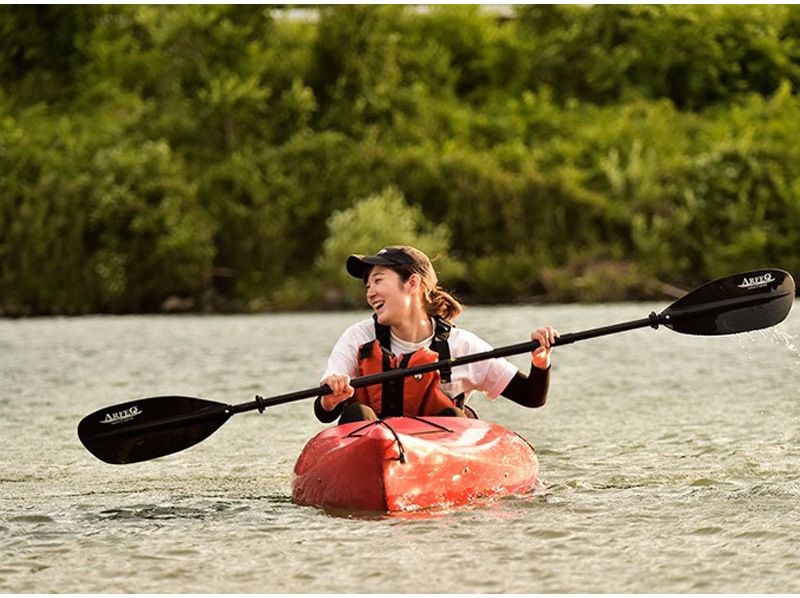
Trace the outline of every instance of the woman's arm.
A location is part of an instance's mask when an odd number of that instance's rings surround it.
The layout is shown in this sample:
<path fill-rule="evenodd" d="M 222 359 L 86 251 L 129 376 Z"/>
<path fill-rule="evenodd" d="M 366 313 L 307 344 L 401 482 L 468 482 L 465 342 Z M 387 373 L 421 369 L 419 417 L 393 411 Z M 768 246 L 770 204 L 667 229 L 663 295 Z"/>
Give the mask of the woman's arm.
<path fill-rule="evenodd" d="M 513 377 L 501 394 L 507 398 L 523 406 L 531 408 L 540 407 L 545 404 L 549 388 L 550 378 L 550 368 L 545 369 L 541 369 L 532 364 L 529 375 L 527 376 L 519 372 Z"/>
<path fill-rule="evenodd" d="M 549 388 L 550 376 L 550 366 L 552 347 L 559 333 L 549 326 L 544 328 L 539 328 L 531 334 L 531 339 L 539 341 L 540 346 L 532 352 L 531 358 L 532 360 L 530 372 L 528 377 L 518 371 L 501 394 L 515 402 L 521 405 L 532 408 L 540 407 L 545 404 Z"/>
<path fill-rule="evenodd" d="M 345 330 L 335 344 L 329 357 L 325 371 L 319 385 L 327 385 L 332 389 L 333 393 L 316 398 L 314 405 L 314 414 L 321 423 L 331 423 L 340 416 L 344 406 L 341 402 L 352 396 L 354 390 L 349 384 L 351 376 L 356 376 L 358 365 L 357 358 L 359 346 L 374 337 L 374 325 L 371 319 L 351 325 Z M 344 374 L 339 372 L 349 372 Z"/>
<path fill-rule="evenodd" d="M 316 397 L 314 404 L 314 414 L 321 423 L 330 423 L 336 420 L 341 414 L 344 406 L 343 403 L 339 403 L 334 406 L 332 410 L 326 410 L 322 403 L 323 396 Z"/>
<path fill-rule="evenodd" d="M 343 407 L 343 403 L 353 396 L 354 392 L 354 388 L 350 385 L 350 376 L 343 374 L 331 374 L 321 380 L 321 385 L 326 385 L 331 389 L 331 393 L 317 397 L 314 404 L 314 411 L 317 418 L 323 423 L 329 423 L 335 420 L 341 414 Z"/>

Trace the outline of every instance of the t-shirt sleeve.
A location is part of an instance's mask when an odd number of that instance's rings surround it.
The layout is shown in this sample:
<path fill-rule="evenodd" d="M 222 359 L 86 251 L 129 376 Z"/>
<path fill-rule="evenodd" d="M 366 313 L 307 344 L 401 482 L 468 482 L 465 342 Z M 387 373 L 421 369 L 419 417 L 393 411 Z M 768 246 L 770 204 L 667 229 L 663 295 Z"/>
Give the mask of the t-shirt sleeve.
<path fill-rule="evenodd" d="M 503 391 L 518 372 L 518 368 L 504 358 L 497 358 L 486 361 L 486 373 L 480 389 L 491 399 L 495 399 L 500 396 Z"/>
<path fill-rule="evenodd" d="M 466 366 L 467 370 L 465 374 L 472 389 L 483 392 L 491 399 L 497 398 L 507 386 L 519 369 L 503 357 L 475 362 Z M 494 350 L 491 345 L 476 335 L 463 329 L 459 329 L 457 341 L 452 349 L 454 357 Z"/>
<path fill-rule="evenodd" d="M 364 322 L 353 324 L 344 331 L 332 349 L 324 372 L 321 380 L 332 374 L 346 374 L 352 377 L 356 377 L 358 373 L 358 350 L 361 345 L 370 340 L 369 327 L 373 324 L 369 320 L 366 327 Z M 374 333 L 370 336 L 374 337 Z"/>

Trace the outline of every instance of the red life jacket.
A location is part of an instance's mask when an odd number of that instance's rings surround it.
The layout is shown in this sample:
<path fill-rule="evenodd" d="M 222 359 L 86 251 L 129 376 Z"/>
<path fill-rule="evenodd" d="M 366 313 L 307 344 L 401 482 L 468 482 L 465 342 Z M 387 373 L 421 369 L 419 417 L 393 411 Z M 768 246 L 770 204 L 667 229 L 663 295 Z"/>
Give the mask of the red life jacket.
<path fill-rule="evenodd" d="M 445 408 L 457 406 L 457 402 L 447 396 L 440 388 L 441 379 L 450 380 L 449 367 L 446 372 L 433 371 L 356 389 L 353 401 L 369 406 L 381 417 L 435 415 Z M 436 317 L 436 329 L 431 347 L 444 350 L 437 351 L 430 348 L 422 348 L 412 353 L 396 356 L 388 349 L 390 329 L 376 322 L 376 340 L 366 343 L 359 348 L 359 377 L 395 369 L 412 367 L 450 358 L 447 340 L 451 326 Z"/>

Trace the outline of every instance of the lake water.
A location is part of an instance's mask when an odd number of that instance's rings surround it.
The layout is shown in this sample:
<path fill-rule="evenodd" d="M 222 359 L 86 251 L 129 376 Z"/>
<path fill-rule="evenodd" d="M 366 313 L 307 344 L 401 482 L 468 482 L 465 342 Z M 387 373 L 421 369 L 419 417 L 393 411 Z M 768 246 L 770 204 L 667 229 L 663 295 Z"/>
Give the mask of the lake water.
<path fill-rule="evenodd" d="M 97 317 L 0 321 L 0 593 L 330 592 L 665 592 L 800 592 L 800 317 L 796 309 L 779 328 L 730 337 L 689 337 L 665 329 L 628 332 L 556 349 L 551 391 L 547 406 L 530 411 L 503 399 L 472 398 L 482 417 L 516 430 L 537 446 L 545 490 L 445 512 L 408 516 L 346 517 L 290 502 L 291 467 L 305 442 L 323 427 L 313 418 L 311 400 L 238 415 L 197 447 L 154 461 L 122 467 L 96 461 L 79 443 L 75 429 L 82 416 L 103 407 L 147 396 L 181 394 L 234 403 L 316 386 L 329 349 L 342 329 L 366 313 L 159 317 Z M 524 341 L 530 328 L 551 323 L 564 333 L 645 317 L 665 304 L 621 305 L 470 307 L 458 322 L 497 346 Z M 525 355 L 511 360 L 527 370 Z"/>

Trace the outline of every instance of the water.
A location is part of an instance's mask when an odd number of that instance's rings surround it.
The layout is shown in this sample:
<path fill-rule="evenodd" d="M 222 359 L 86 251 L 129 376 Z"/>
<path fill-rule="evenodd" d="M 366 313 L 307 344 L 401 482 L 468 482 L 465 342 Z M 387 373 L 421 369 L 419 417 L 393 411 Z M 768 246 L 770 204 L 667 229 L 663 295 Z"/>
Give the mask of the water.
<path fill-rule="evenodd" d="M 308 438 L 323 427 L 312 416 L 310 401 L 280 406 L 261 414 L 240 414 L 195 448 L 158 460 L 130 466 L 108 466 L 89 455 L 76 439 L 76 425 L 84 415 L 102 407 L 146 396 L 181 394 L 235 403 L 315 386 L 329 349 L 342 329 L 362 313 L 217 317 L 100 317 L 0 321 L 0 593 L 343 592 L 800 592 L 797 556 L 800 546 L 800 403 L 798 399 L 800 318 L 795 311 L 779 329 L 732 337 L 704 338 L 648 329 L 591 340 L 556 350 L 551 395 L 545 408 L 529 411 L 502 399 L 473 401 L 482 416 L 517 430 L 538 446 L 545 491 L 444 512 L 400 517 L 340 517 L 290 503 L 291 466 Z M 549 322 L 565 333 L 638 318 L 664 305 L 469 308 L 459 322 L 497 345 L 523 341 L 529 329 Z M 527 369 L 525 356 L 511 359 Z"/>

